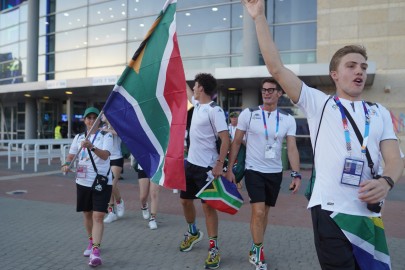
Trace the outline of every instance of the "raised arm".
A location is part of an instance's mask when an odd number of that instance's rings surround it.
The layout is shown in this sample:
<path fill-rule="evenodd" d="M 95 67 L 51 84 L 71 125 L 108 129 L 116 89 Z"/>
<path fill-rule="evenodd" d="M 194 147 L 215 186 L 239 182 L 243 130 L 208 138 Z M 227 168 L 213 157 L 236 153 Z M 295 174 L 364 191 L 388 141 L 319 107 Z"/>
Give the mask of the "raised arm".
<path fill-rule="evenodd" d="M 270 73 L 278 82 L 289 97 L 294 103 L 298 102 L 302 86 L 302 81 L 290 70 L 285 67 L 282 62 L 278 51 L 270 33 L 265 14 L 265 7 L 264 0 L 242 0 L 242 2 L 245 6 L 248 12 L 254 21 L 256 26 L 256 31 L 260 49 L 267 68 Z"/>

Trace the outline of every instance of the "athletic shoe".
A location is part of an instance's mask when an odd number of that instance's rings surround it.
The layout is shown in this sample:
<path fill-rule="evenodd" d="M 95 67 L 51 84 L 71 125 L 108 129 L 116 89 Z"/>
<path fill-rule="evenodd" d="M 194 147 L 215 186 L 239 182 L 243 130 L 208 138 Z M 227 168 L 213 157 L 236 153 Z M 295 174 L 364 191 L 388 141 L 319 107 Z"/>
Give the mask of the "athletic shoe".
<path fill-rule="evenodd" d="M 263 261 L 258 261 L 260 262 L 255 265 L 256 266 L 255 270 L 267 270 L 267 264 Z"/>
<path fill-rule="evenodd" d="M 219 251 L 215 246 L 214 248 L 210 248 L 208 252 L 208 256 L 206 260 L 205 261 L 205 269 L 216 269 L 219 267 L 220 261 L 220 256 Z"/>
<path fill-rule="evenodd" d="M 142 215 L 145 220 L 148 220 L 150 218 L 150 214 L 148 209 L 148 205 L 147 202 L 145 206 L 141 208 L 142 212 Z"/>
<path fill-rule="evenodd" d="M 88 262 L 89 266 L 91 266 L 96 267 L 102 264 L 102 261 L 100 256 L 100 252 L 98 248 L 94 248 L 90 256 L 89 263 Z"/>
<path fill-rule="evenodd" d="M 153 218 L 152 217 L 149 221 L 149 227 L 152 231 L 153 230 L 157 229 L 157 224 L 155 219 Z"/>
<path fill-rule="evenodd" d="M 180 246 L 180 251 L 185 252 L 190 251 L 196 243 L 200 242 L 203 237 L 203 232 L 199 231 L 198 232 L 196 235 L 192 235 L 191 233 L 187 232 L 184 235 L 184 239 L 181 243 Z"/>
<path fill-rule="evenodd" d="M 118 217 L 121 218 L 124 216 L 125 211 L 125 207 L 123 199 L 121 197 L 120 203 L 118 204 L 116 204 L 116 212 Z"/>
<path fill-rule="evenodd" d="M 91 241 L 89 241 L 89 243 L 87 247 L 83 253 L 83 254 L 85 257 L 89 257 L 92 252 L 92 248 L 93 242 Z"/>
<path fill-rule="evenodd" d="M 109 212 L 105 218 L 104 219 L 104 223 L 112 223 L 112 222 L 117 220 L 118 219 L 116 214 L 113 212 Z"/>

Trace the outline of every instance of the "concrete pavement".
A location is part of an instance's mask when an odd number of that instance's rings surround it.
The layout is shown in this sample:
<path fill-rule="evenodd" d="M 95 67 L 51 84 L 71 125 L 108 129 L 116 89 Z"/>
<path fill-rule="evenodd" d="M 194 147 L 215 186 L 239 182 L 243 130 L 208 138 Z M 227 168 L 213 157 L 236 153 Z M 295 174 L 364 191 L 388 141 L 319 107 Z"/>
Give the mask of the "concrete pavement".
<path fill-rule="evenodd" d="M 81 214 L 75 212 L 75 186 L 72 175 L 64 176 L 57 172 L 59 165 L 56 161 L 51 166 L 40 164 L 39 174 L 33 174 L 29 164 L 24 173 L 15 165 L 8 171 L 6 159 L 0 159 L 0 247 L 0 270 L 21 269 L 90 269 L 87 263 L 88 259 L 81 255 L 87 245 L 87 241 Z M 120 181 L 120 189 L 126 204 L 126 213 L 125 217 L 111 224 L 106 224 L 102 244 L 101 253 L 104 264 L 97 269 L 148 269 L 152 270 L 165 269 L 203 269 L 207 253 L 208 241 L 206 237 L 189 252 L 183 253 L 179 251 L 178 247 L 186 228 L 178 196 L 169 190 L 161 189 L 158 218 L 158 229 L 153 231 L 148 228 L 147 221 L 143 220 L 140 211 L 139 192 L 135 174 L 127 165 L 124 174 L 125 180 Z M 305 180 L 300 194 L 293 196 L 288 193 L 289 176 L 285 178 L 277 206 L 271 210 L 265 240 L 265 255 L 271 269 L 302 269 L 307 270 L 320 269 L 315 252 L 309 213 L 306 209 L 306 200 L 302 195 L 306 182 Z M 219 241 L 222 259 L 220 269 L 255 269 L 248 263 L 247 256 L 251 243 L 249 227 L 250 208 L 245 190 L 241 190 L 246 202 L 238 214 L 234 216 L 224 214 L 220 215 L 220 236 Z M 393 199 L 389 199 L 384 210 L 386 230 L 394 269 L 405 269 L 405 264 L 402 260 L 405 249 L 405 231 L 404 227 L 405 205 L 403 193 L 404 183 L 403 178 L 393 191 Z M 201 208 L 197 203 L 198 216 L 197 225 L 206 234 Z"/>

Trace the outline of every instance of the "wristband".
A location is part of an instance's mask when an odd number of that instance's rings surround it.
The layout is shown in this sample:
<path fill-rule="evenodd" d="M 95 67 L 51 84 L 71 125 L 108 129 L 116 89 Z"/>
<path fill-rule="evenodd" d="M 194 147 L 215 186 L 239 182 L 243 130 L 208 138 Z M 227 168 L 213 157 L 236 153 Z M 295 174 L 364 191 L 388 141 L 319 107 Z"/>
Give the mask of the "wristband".
<path fill-rule="evenodd" d="M 394 186 L 395 182 L 393 181 L 391 177 L 385 176 L 381 176 L 381 178 L 385 179 L 388 184 L 389 184 L 390 188 L 390 191 Z"/>
<path fill-rule="evenodd" d="M 291 171 L 290 176 L 294 178 L 298 178 L 301 179 L 301 174 L 299 172 L 295 171 Z"/>
<path fill-rule="evenodd" d="M 67 161 L 60 167 L 68 166 L 72 163 Z"/>

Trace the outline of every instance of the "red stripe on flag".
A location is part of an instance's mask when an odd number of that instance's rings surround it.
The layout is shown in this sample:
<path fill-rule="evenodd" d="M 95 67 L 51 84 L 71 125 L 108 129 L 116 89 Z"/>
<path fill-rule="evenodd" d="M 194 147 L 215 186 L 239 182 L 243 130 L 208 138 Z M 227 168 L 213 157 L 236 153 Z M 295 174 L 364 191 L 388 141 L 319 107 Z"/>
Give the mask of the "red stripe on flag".
<path fill-rule="evenodd" d="M 164 171 L 165 177 L 164 186 L 168 188 L 186 190 L 184 167 L 184 141 L 186 125 L 187 111 L 187 105 L 186 84 L 184 72 L 177 41 L 177 36 L 175 32 L 173 39 L 174 45 L 167 68 L 166 81 L 164 89 L 164 96 L 172 114 L 172 119 L 169 140 L 165 161 Z"/>

